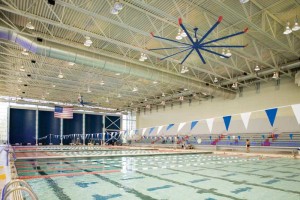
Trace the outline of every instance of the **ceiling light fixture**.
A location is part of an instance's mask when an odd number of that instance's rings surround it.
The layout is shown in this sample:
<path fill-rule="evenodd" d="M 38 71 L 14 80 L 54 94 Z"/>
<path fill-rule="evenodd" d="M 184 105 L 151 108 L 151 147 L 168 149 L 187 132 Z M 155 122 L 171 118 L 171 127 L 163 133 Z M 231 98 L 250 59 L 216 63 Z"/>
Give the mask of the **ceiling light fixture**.
<path fill-rule="evenodd" d="M 112 9 L 111 10 L 111 14 L 117 15 L 118 13 L 119 15 L 119 10 L 120 12 L 123 8 L 123 4 L 121 3 L 117 0 L 116 0 Z"/>
<path fill-rule="evenodd" d="M 105 102 L 108 103 L 109 103 L 109 99 L 107 97 Z"/>
<path fill-rule="evenodd" d="M 183 38 L 181 34 L 182 34 L 182 32 L 179 28 L 177 36 L 175 37 L 177 41 L 178 40 L 182 40 Z"/>
<path fill-rule="evenodd" d="M 138 88 L 137 87 L 133 87 L 133 90 L 131 91 L 136 92 L 138 91 Z"/>
<path fill-rule="evenodd" d="M 68 65 L 72 66 L 76 64 L 72 62 L 68 62 Z"/>
<path fill-rule="evenodd" d="M 179 98 L 180 101 L 183 101 L 184 99 L 183 95 L 182 97 L 181 95 Z"/>
<path fill-rule="evenodd" d="M 147 102 L 147 98 L 145 98 L 144 101 Z"/>
<path fill-rule="evenodd" d="M 283 34 L 287 35 L 291 33 L 292 33 L 292 31 L 290 27 L 290 23 L 288 22 L 287 21 L 287 25 L 284 32 L 283 33 Z"/>
<path fill-rule="evenodd" d="M 278 79 L 279 77 L 279 73 L 278 72 L 274 72 L 272 78 L 274 79 Z"/>
<path fill-rule="evenodd" d="M 292 31 L 296 31 L 300 30 L 300 27 L 298 23 L 298 19 L 296 15 L 295 22 L 295 23 L 292 29 Z"/>
<path fill-rule="evenodd" d="M 160 103 L 163 105 L 165 105 L 166 104 L 164 100 Z"/>
<path fill-rule="evenodd" d="M 26 24 L 26 28 L 31 29 L 29 30 L 34 30 L 36 28 L 31 24 L 33 23 L 29 22 Z"/>
<path fill-rule="evenodd" d="M 64 77 L 61 71 L 60 72 L 58 76 L 58 78 L 63 79 L 61 78 L 65 78 Z"/>
<path fill-rule="evenodd" d="M 45 93 L 48 95 L 51 93 L 47 92 Z"/>
<path fill-rule="evenodd" d="M 52 87 L 55 88 L 57 86 L 53 84 Z"/>
<path fill-rule="evenodd" d="M 26 49 L 23 49 L 21 53 L 23 55 L 28 56 L 29 54 Z"/>
<path fill-rule="evenodd" d="M 255 66 L 254 71 L 255 71 L 257 72 L 261 70 L 259 66 L 257 64 L 256 67 Z"/>
<path fill-rule="evenodd" d="M 245 3 L 249 2 L 249 0 L 240 0 L 240 3 L 244 4 Z"/>
<path fill-rule="evenodd" d="M 25 70 L 24 66 L 21 66 L 20 69 L 20 71 L 25 72 Z"/>
<path fill-rule="evenodd" d="M 213 82 L 216 83 L 218 82 L 218 78 L 216 77 L 215 77 Z"/>
<path fill-rule="evenodd" d="M 117 96 L 119 98 L 121 98 L 121 94 L 119 92 Z"/>
<path fill-rule="evenodd" d="M 183 66 L 182 65 L 181 73 L 183 74 L 189 71 L 189 69 L 187 67 Z"/>
<path fill-rule="evenodd" d="M 88 88 L 87 92 L 90 93 L 91 93 L 91 91 L 89 87 Z"/>
<path fill-rule="evenodd" d="M 106 83 L 102 80 L 100 83 L 100 85 L 104 85 Z"/>
<path fill-rule="evenodd" d="M 231 57 L 232 55 L 229 49 L 227 49 L 227 51 L 225 55 L 228 57 Z"/>
<path fill-rule="evenodd" d="M 141 57 L 140 55 L 139 61 L 144 62 L 146 59 L 147 61 L 147 55 L 143 53 L 141 53 Z"/>
<path fill-rule="evenodd" d="M 165 93 L 162 93 L 162 97 L 165 97 Z"/>
<path fill-rule="evenodd" d="M 152 108 L 151 107 L 150 104 L 147 104 L 146 107 L 148 109 Z"/>
<path fill-rule="evenodd" d="M 225 53 L 225 49 L 222 49 L 222 53 L 220 54 L 225 55 L 227 55 Z M 220 56 L 220 58 L 226 58 L 224 56 Z"/>
<path fill-rule="evenodd" d="M 121 74 L 119 73 L 115 73 L 116 76 L 119 76 Z"/>
<path fill-rule="evenodd" d="M 232 88 L 236 89 L 238 86 L 238 82 L 236 82 L 232 84 Z"/>
<path fill-rule="evenodd" d="M 187 37 L 187 35 L 182 29 L 181 32 L 181 36 L 184 37 L 182 38 Z"/>
<path fill-rule="evenodd" d="M 91 38 L 87 36 L 85 37 L 86 41 L 84 42 L 84 46 L 90 47 L 92 44 L 93 43 L 91 39 L 89 39 Z"/>
<path fill-rule="evenodd" d="M 153 84 L 157 84 L 158 82 L 157 81 L 153 81 Z"/>
<path fill-rule="evenodd" d="M 19 78 L 18 81 L 20 84 L 22 82 L 21 78 Z"/>

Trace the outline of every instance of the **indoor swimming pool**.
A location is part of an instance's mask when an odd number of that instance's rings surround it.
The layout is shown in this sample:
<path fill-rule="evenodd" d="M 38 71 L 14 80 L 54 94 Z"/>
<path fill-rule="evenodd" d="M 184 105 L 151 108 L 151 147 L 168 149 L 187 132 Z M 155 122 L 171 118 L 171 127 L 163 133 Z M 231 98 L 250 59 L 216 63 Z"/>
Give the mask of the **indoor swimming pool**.
<path fill-rule="evenodd" d="M 15 162 L 19 177 L 26 180 L 31 186 L 40 199 L 47 200 L 60 199 L 60 200 L 93 199 L 97 200 L 116 199 L 176 199 L 180 200 L 185 199 L 193 199 L 197 200 L 202 199 L 208 200 L 229 199 L 245 199 L 300 200 L 300 160 L 288 158 L 261 158 L 257 156 L 227 155 L 203 154 L 189 154 L 187 155 L 167 155 L 113 157 L 70 159 L 72 158 L 25 160 L 19 160 Z"/>

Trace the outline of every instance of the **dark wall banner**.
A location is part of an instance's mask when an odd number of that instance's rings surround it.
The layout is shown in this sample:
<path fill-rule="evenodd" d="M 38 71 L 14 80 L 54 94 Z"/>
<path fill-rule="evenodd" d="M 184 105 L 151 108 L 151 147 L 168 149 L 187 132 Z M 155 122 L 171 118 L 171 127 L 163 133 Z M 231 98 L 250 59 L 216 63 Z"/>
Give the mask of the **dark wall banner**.
<path fill-rule="evenodd" d="M 25 145 L 30 142 L 33 146 L 35 143 L 36 121 L 36 111 L 34 110 L 14 109 L 12 107 L 10 110 L 10 117 L 9 134 L 9 138 L 10 144 L 14 145 L 15 143 L 19 143 Z"/>
<path fill-rule="evenodd" d="M 82 140 L 83 129 L 82 125 L 83 115 L 81 114 L 74 113 L 73 115 L 73 119 L 64 119 L 63 122 L 63 135 L 64 139 L 63 140 L 63 144 L 77 143 L 82 143 L 83 139 Z"/>
<path fill-rule="evenodd" d="M 42 143 L 43 145 L 51 143 L 55 145 L 61 144 L 60 143 L 60 119 L 58 118 L 54 118 L 54 113 L 50 111 L 39 111 L 38 118 L 39 123 L 38 130 L 38 138 L 40 138 L 38 141 L 38 143 Z"/>
<path fill-rule="evenodd" d="M 85 132 L 87 137 L 85 141 L 87 145 L 89 143 L 87 142 L 92 142 L 99 143 L 99 139 L 100 141 L 102 139 L 103 125 L 103 117 L 102 115 L 98 115 L 86 114 L 85 117 Z M 91 135 L 92 134 L 94 135 Z"/>

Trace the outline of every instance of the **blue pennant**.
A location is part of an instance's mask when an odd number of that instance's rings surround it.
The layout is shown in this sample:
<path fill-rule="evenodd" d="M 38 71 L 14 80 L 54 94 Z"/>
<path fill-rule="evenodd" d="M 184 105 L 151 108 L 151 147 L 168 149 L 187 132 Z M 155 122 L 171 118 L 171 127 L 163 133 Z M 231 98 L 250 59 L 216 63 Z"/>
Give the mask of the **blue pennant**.
<path fill-rule="evenodd" d="M 154 131 L 155 127 L 151 127 L 153 128 L 150 128 L 149 135 Z"/>
<path fill-rule="evenodd" d="M 223 118 L 226 129 L 227 132 L 231 121 L 231 116 L 224 116 Z"/>
<path fill-rule="evenodd" d="M 292 140 L 293 138 L 293 134 L 291 134 L 293 133 L 289 134 L 290 139 Z"/>
<path fill-rule="evenodd" d="M 173 124 L 169 124 L 166 130 L 167 131 L 175 125 Z"/>
<path fill-rule="evenodd" d="M 198 121 L 192 121 L 190 130 L 191 130 L 197 125 Z"/>
<path fill-rule="evenodd" d="M 266 110 L 265 111 L 268 117 L 270 123 L 272 127 L 273 127 L 273 126 L 276 116 L 278 108 L 275 108 Z"/>

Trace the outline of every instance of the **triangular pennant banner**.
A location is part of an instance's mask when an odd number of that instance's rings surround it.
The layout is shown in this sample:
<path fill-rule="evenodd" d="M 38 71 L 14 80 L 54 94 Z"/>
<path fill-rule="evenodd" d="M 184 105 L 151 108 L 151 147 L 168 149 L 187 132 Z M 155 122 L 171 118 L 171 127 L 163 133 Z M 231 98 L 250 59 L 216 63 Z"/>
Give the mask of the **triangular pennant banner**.
<path fill-rule="evenodd" d="M 191 130 L 197 125 L 198 121 L 193 121 L 191 122 L 191 126 L 190 130 Z"/>
<path fill-rule="evenodd" d="M 277 112 L 278 109 L 276 108 L 271 109 L 265 110 L 266 113 L 268 117 L 270 123 L 273 128 L 273 126 L 276 116 Z"/>
<path fill-rule="evenodd" d="M 143 128 L 142 133 L 142 135 L 144 135 L 147 129 L 148 128 Z"/>
<path fill-rule="evenodd" d="M 153 128 L 150 128 L 149 135 L 154 131 L 155 127 L 151 127 Z"/>
<path fill-rule="evenodd" d="M 206 119 L 206 120 L 210 133 L 212 132 L 213 122 L 214 122 L 214 118 L 209 118 L 211 119 Z"/>
<path fill-rule="evenodd" d="M 173 124 L 169 124 L 166 130 L 167 131 L 173 127 L 175 125 Z"/>
<path fill-rule="evenodd" d="M 292 109 L 297 120 L 298 124 L 300 124 L 300 104 L 294 104 L 296 105 L 291 105 Z"/>
<path fill-rule="evenodd" d="M 251 116 L 251 112 L 246 112 L 248 113 L 242 113 L 240 114 L 242 119 L 242 121 L 246 129 L 247 130 L 249 122 L 250 116 Z"/>
<path fill-rule="evenodd" d="M 183 122 L 178 125 L 178 131 L 177 129 L 178 132 L 183 128 L 186 123 L 187 122 Z"/>
<path fill-rule="evenodd" d="M 224 116 L 223 119 L 226 129 L 227 132 L 231 121 L 231 116 Z"/>
<path fill-rule="evenodd" d="M 292 140 L 293 138 L 293 134 L 291 134 L 293 133 L 289 134 L 290 139 Z"/>
<path fill-rule="evenodd" d="M 158 129 L 157 134 L 159 134 L 163 127 L 164 126 L 159 126 Z"/>

